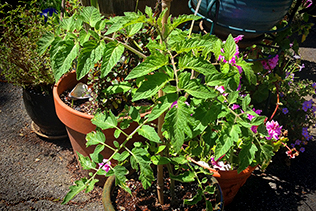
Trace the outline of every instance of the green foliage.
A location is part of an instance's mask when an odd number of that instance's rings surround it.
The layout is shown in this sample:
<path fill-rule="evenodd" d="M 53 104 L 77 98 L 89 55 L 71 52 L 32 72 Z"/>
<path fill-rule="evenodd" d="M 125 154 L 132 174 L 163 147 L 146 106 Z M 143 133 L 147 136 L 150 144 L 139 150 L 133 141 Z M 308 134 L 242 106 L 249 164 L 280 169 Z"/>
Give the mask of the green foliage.
<path fill-rule="evenodd" d="M 236 55 L 237 47 L 234 38 L 230 35 L 225 42 L 214 36 L 207 35 L 191 34 L 187 31 L 180 31 L 176 27 L 185 22 L 200 19 L 192 15 L 182 15 L 171 20 L 170 16 L 163 29 L 161 22 L 164 11 L 158 17 L 152 16 L 153 12 L 150 8 L 146 8 L 146 14 L 129 12 L 122 16 L 103 18 L 94 7 L 87 7 L 67 19 L 63 20 L 53 39 L 51 34 L 45 35 L 40 43 L 40 52 L 50 51 L 53 72 L 57 80 L 74 66 L 79 79 L 89 75 L 103 81 L 109 82 L 102 92 L 107 94 L 130 93 L 131 101 L 148 100 L 152 102 L 150 114 L 140 118 L 140 109 L 133 106 L 126 106 L 120 115 L 116 116 L 110 111 L 96 113 L 91 122 L 97 126 L 97 131 L 87 134 L 87 146 L 96 145 L 95 151 L 90 155 L 91 159 L 80 156 L 80 161 L 84 168 L 97 170 L 93 177 L 101 171 L 94 167 L 103 160 L 99 153 L 105 146 L 114 152 L 107 159 L 115 163 L 105 176 L 115 175 L 116 183 L 128 191 L 125 184 L 128 171 L 124 164 L 129 163 L 131 168 L 136 170 L 144 188 L 149 188 L 154 180 L 152 165 L 167 165 L 171 179 L 186 182 L 198 181 L 199 187 L 197 195 L 184 203 L 191 204 L 205 198 L 205 193 L 212 192 L 212 188 L 203 186 L 202 182 L 207 179 L 200 180 L 200 175 L 210 174 L 200 167 L 194 167 L 186 158 L 190 157 L 208 162 L 213 158 L 229 162 L 239 172 L 251 165 L 268 163 L 273 155 L 274 145 L 264 137 L 269 135 L 263 127 L 266 119 L 253 111 L 252 100 L 249 91 L 240 96 L 240 90 L 246 91 L 241 79 L 249 86 L 257 85 L 257 77 L 253 70 L 256 66 L 247 63 Z M 122 144 L 115 140 L 112 148 L 100 130 L 115 129 L 114 137 L 126 136 Z M 119 74 L 117 70 L 124 64 L 126 55 L 136 61 L 137 65 L 130 65 L 120 80 L 112 80 Z M 133 148 L 126 148 L 127 144 L 136 133 L 148 140 L 146 143 L 134 143 Z M 124 129 L 128 128 L 132 121 L 138 123 L 138 127 L 127 135 Z M 162 126 L 157 128 L 154 121 L 159 118 L 163 119 Z M 146 38 L 137 43 L 133 38 L 143 38 L 144 33 Z M 237 103 L 242 108 L 237 110 L 232 107 Z M 148 29 L 155 32 L 148 36 Z M 253 131 L 253 127 L 258 127 L 258 132 Z M 173 169 L 179 170 L 173 173 Z M 210 210 L 210 204 L 206 205 Z"/>
<path fill-rule="evenodd" d="M 45 88 L 52 85 L 54 83 L 53 76 L 50 66 L 50 62 L 48 53 L 42 53 L 40 56 L 37 52 L 38 45 L 36 44 L 39 40 L 39 38 L 49 31 L 52 31 L 54 27 L 54 17 L 49 18 L 46 23 L 43 17 L 40 16 L 40 8 L 33 6 L 39 3 L 35 0 L 30 3 L 32 6 L 26 4 L 19 5 L 15 8 L 8 4 L 0 4 L 0 13 L 5 16 L 0 21 L 0 27 L 1 31 L 0 38 L 0 68 L 3 70 L 1 74 L 3 74 L 7 80 L 15 85 L 23 87 L 38 87 Z"/>

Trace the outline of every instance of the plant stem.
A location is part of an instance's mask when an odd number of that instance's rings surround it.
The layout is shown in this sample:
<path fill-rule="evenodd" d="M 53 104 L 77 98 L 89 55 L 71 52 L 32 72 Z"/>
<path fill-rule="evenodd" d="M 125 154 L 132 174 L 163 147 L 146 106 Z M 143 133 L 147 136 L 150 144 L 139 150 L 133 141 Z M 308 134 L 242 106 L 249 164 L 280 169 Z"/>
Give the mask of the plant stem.
<path fill-rule="evenodd" d="M 124 46 L 124 47 L 137 55 L 142 58 L 145 59 L 148 57 L 142 53 L 134 48 L 125 43 L 119 41 L 115 39 L 110 37 L 104 36 L 104 40 L 112 42 L 112 41 L 116 41 Z"/>

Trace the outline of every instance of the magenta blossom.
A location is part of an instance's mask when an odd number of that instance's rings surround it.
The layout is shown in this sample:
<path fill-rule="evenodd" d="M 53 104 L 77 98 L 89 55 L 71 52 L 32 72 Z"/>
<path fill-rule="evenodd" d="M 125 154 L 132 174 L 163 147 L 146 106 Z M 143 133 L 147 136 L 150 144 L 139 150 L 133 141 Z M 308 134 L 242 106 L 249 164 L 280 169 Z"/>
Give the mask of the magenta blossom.
<path fill-rule="evenodd" d="M 103 159 L 103 162 L 98 164 L 99 166 L 100 169 L 101 167 L 104 171 L 108 172 L 110 170 L 111 162 L 109 160 L 105 159 Z"/>
<path fill-rule="evenodd" d="M 269 70 L 270 70 L 274 69 L 277 65 L 278 63 L 279 57 L 277 54 L 274 58 L 270 59 L 267 61 L 264 60 L 260 62 L 262 63 L 264 69 Z"/>
<path fill-rule="evenodd" d="M 236 104 L 233 104 L 232 106 L 232 110 L 235 110 L 239 108 L 240 106 Z"/>
<path fill-rule="evenodd" d="M 266 128 L 269 134 L 269 137 L 265 137 L 269 140 L 272 138 L 276 140 L 280 139 L 279 138 L 279 135 L 281 135 L 281 132 L 282 126 L 279 126 L 279 123 L 277 121 L 271 120 L 273 121 L 268 121 L 266 124 Z"/>

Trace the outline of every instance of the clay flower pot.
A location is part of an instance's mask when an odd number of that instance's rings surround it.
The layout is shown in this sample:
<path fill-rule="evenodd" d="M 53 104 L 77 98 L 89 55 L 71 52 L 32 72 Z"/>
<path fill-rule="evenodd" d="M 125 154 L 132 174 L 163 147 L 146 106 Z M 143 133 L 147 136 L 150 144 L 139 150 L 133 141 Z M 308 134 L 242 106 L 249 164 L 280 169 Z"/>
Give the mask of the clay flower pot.
<path fill-rule="evenodd" d="M 65 124 L 68 135 L 76 157 L 78 158 L 76 151 L 85 156 L 90 156 L 88 155 L 94 152 L 95 146 L 86 147 L 86 140 L 85 138 L 87 134 L 95 130 L 96 126 L 91 123 L 91 119 L 95 116 L 80 112 L 73 109 L 67 105 L 60 99 L 60 95 L 66 90 L 71 90 L 78 82 L 76 79 L 76 75 L 75 70 L 63 76 L 53 88 L 53 93 L 56 110 L 57 115 L 61 121 Z M 115 129 L 108 129 L 103 131 L 106 137 L 106 143 L 111 146 L 114 147 L 113 141 L 116 140 L 121 144 L 127 138 L 122 134 L 117 138 L 114 137 L 114 133 Z M 131 140 L 125 145 L 128 147 L 132 145 L 136 141 L 142 141 L 145 139 L 141 136 L 135 134 L 132 140 Z M 103 158 L 108 158 L 112 155 L 113 151 L 107 148 L 102 151 Z M 124 131 L 129 134 L 139 125 L 134 122 Z M 144 116 L 148 113 L 145 113 L 140 116 Z"/>
<path fill-rule="evenodd" d="M 240 188 L 244 185 L 246 181 L 257 166 L 253 167 L 250 166 L 238 174 L 237 170 L 225 171 L 214 169 L 209 169 L 209 170 L 218 181 L 220 185 L 223 192 L 224 202 L 225 206 L 231 203 L 234 198 L 238 192 Z"/>

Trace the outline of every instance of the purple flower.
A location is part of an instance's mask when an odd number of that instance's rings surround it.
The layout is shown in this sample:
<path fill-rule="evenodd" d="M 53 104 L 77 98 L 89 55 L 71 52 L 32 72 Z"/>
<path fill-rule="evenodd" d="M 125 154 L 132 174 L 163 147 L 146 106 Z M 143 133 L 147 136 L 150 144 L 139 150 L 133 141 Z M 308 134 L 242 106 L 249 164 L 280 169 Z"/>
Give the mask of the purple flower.
<path fill-rule="evenodd" d="M 295 146 L 295 144 L 293 143 L 291 143 L 291 147 L 294 148 Z"/>
<path fill-rule="evenodd" d="M 281 135 L 281 132 L 282 126 L 279 126 L 279 123 L 277 121 L 271 120 L 273 121 L 267 121 L 266 126 L 266 128 L 269 134 L 269 137 L 265 137 L 269 140 L 272 138 L 276 140 L 280 139 L 279 138 L 279 135 Z"/>
<path fill-rule="evenodd" d="M 304 5 L 307 9 L 308 8 L 313 4 L 313 1 L 311 0 L 306 0 Z"/>
<path fill-rule="evenodd" d="M 48 16 L 52 16 L 54 13 L 57 14 L 57 10 L 53 8 L 49 8 L 42 10 L 42 13 L 40 13 L 40 16 L 44 16 L 44 19 L 46 23 L 48 19 Z"/>
<path fill-rule="evenodd" d="M 174 107 L 174 105 L 177 109 L 177 101 L 174 101 L 171 106 L 170 109 Z"/>
<path fill-rule="evenodd" d="M 295 143 L 295 145 L 300 145 L 301 143 L 301 141 L 300 140 L 296 140 Z"/>
<path fill-rule="evenodd" d="M 303 153 L 305 150 L 304 146 L 303 148 L 302 146 L 300 149 L 300 153 L 301 151 Z"/>
<path fill-rule="evenodd" d="M 239 108 L 240 106 L 236 104 L 233 104 L 232 106 L 232 110 L 235 110 Z"/>
<path fill-rule="evenodd" d="M 302 104 L 302 108 L 306 113 L 308 109 L 312 108 L 313 100 L 312 99 L 308 101 L 306 101 Z"/>
<path fill-rule="evenodd" d="M 98 164 L 99 166 L 100 169 L 101 167 L 104 171 L 108 172 L 110 170 L 111 162 L 109 160 L 105 159 L 103 159 L 103 162 Z"/>
<path fill-rule="evenodd" d="M 307 128 L 303 128 L 302 133 L 302 134 L 305 138 L 305 139 L 309 140 L 309 136 L 310 137 L 308 130 L 307 132 Z"/>
<path fill-rule="evenodd" d="M 315 90 L 316 88 L 316 83 L 313 83 L 312 86 Z"/>
<path fill-rule="evenodd" d="M 301 65 L 299 65 L 299 71 L 301 71 L 304 67 L 305 69 L 305 65 L 303 64 Z"/>
<path fill-rule="evenodd" d="M 285 115 L 286 114 L 289 112 L 288 108 L 283 108 L 282 111 Z"/>

